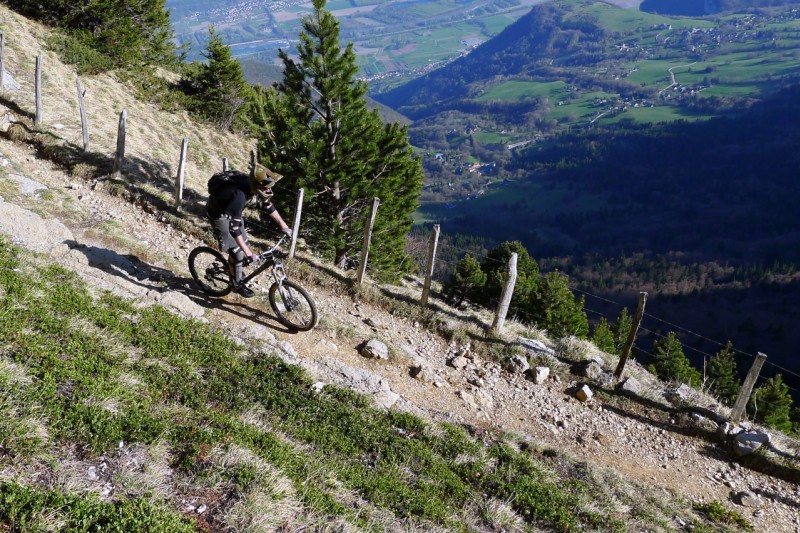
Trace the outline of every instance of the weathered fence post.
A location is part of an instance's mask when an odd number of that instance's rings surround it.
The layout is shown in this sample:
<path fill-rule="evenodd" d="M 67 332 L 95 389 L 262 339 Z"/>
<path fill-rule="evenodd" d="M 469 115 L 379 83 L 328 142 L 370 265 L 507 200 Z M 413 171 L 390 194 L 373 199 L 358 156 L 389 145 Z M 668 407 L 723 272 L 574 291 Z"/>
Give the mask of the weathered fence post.
<path fill-rule="evenodd" d="M 82 130 L 83 150 L 85 153 L 88 149 L 89 138 L 87 119 L 84 102 L 84 92 L 81 85 L 79 77 L 76 77 L 76 84 Z"/>
<path fill-rule="evenodd" d="M 428 258 L 426 268 L 426 274 L 422 293 L 420 301 L 420 306 L 426 306 L 428 301 L 433 271 L 440 230 L 440 224 L 434 224 L 430 240 Z"/>
<path fill-rule="evenodd" d="M 615 379 L 618 380 L 621 378 L 625 366 L 630 354 L 631 349 L 641 323 L 647 298 L 647 292 L 640 292 L 637 310 L 634 317 L 626 342 L 620 355 L 620 358 L 614 374 Z"/>
<path fill-rule="evenodd" d="M 499 334 L 503 326 L 510 304 L 513 294 L 517 273 L 517 265 L 518 253 L 512 253 L 509 260 L 506 280 L 501 293 L 501 297 L 499 302 L 494 320 L 490 330 L 494 334 Z"/>
<path fill-rule="evenodd" d="M 298 196 L 293 225 L 292 230 L 292 235 L 290 248 L 288 258 L 294 258 L 297 240 L 301 217 L 304 194 L 304 189 L 300 188 L 298 192 Z"/>
<path fill-rule="evenodd" d="M 738 395 L 731 413 L 731 421 L 737 422 L 743 414 L 752 392 L 752 390 L 759 375 L 767 356 L 759 351 L 747 375 Z"/>
<path fill-rule="evenodd" d="M 370 217 L 365 229 L 364 239 L 360 263 L 357 274 L 357 281 L 360 285 L 363 281 L 363 280 L 366 269 L 372 232 L 378 207 L 380 203 L 380 199 L 376 197 L 373 201 Z"/>
<path fill-rule="evenodd" d="M 40 126 L 42 122 L 42 70 L 43 56 L 39 55 L 36 56 L 35 69 L 35 126 Z"/>
<path fill-rule="evenodd" d="M 119 178 L 121 175 L 121 168 L 124 157 L 126 136 L 126 126 L 127 112 L 124 108 L 120 114 L 118 130 L 117 148 L 112 172 L 113 178 Z"/>
<path fill-rule="evenodd" d="M 0 92 L 4 87 L 4 33 L 0 31 Z"/>
<path fill-rule="evenodd" d="M 229 169 L 229 164 L 228 159 L 227 157 L 223 157 L 222 162 L 222 170 L 224 171 L 228 171 Z"/>
<path fill-rule="evenodd" d="M 179 165 L 176 179 L 175 200 L 175 208 L 180 209 L 182 203 L 184 182 L 185 168 L 188 149 L 188 138 L 183 138 L 182 142 Z"/>

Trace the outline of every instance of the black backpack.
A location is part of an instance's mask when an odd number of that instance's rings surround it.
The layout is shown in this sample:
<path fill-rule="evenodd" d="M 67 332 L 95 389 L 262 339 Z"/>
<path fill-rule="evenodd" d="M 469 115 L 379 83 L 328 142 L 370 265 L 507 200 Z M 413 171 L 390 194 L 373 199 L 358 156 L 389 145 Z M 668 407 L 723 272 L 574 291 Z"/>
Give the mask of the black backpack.
<path fill-rule="evenodd" d="M 249 176 L 243 172 L 231 170 L 215 173 L 208 181 L 207 187 L 209 195 L 213 196 L 226 187 L 243 185 L 249 182 Z"/>

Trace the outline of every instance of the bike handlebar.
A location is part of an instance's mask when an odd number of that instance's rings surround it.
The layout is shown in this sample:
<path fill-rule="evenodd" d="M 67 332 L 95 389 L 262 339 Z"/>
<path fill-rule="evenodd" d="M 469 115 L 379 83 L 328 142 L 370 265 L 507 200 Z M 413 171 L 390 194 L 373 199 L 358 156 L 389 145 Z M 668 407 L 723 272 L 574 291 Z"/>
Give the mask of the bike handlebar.
<path fill-rule="evenodd" d="M 289 236 L 283 232 L 281 236 L 278 240 L 274 246 L 266 251 L 261 253 L 257 255 L 256 262 L 260 262 L 268 258 L 273 256 L 276 251 L 280 246 Z"/>

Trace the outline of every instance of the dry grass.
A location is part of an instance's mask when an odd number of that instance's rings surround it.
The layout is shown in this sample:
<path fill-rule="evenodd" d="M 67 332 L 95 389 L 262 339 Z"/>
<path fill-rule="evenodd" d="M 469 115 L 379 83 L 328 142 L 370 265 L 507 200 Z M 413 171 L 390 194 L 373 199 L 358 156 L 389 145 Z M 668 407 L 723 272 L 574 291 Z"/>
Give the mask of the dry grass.
<path fill-rule="evenodd" d="M 31 123 L 35 106 L 34 88 L 35 58 L 40 54 L 43 58 L 43 109 L 41 130 L 50 134 L 49 150 L 61 158 L 67 152 L 85 158 L 73 171 L 73 177 L 80 179 L 108 175 L 111 170 L 116 147 L 120 113 L 126 109 L 127 117 L 125 159 L 122 169 L 125 181 L 138 187 L 151 186 L 171 198 L 183 137 L 189 138 L 189 150 L 185 176 L 184 203 L 197 202 L 205 198 L 205 185 L 209 176 L 222 168 L 222 157 L 228 157 L 231 168 L 246 168 L 254 144 L 252 140 L 197 124 L 187 114 L 161 112 L 149 103 L 137 101 L 131 88 L 107 74 L 82 78 L 89 131 L 89 154 L 82 154 L 82 135 L 76 87 L 76 75 L 71 67 L 62 64 L 56 54 L 46 49 L 43 44 L 49 29 L 25 18 L 0 5 L 0 24 L 5 35 L 5 68 L 21 87 L 19 91 L 4 91 L 0 96 L 0 104 L 13 111 L 18 124 L 12 125 L 14 138 L 29 140 L 32 136 L 30 126 L 18 123 Z"/>

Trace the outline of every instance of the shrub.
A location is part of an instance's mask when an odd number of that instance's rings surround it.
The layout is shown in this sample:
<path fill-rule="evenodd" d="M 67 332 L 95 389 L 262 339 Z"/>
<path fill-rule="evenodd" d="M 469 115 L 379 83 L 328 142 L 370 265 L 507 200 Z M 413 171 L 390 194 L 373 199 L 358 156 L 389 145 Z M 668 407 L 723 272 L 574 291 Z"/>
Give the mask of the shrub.
<path fill-rule="evenodd" d="M 102 73 L 111 70 L 115 67 L 115 63 L 113 59 L 106 55 L 96 50 L 85 42 L 75 37 L 62 33 L 53 33 L 46 43 L 49 49 L 57 53 L 63 63 L 75 66 L 76 70 L 79 75 L 87 74 L 90 75 Z"/>

